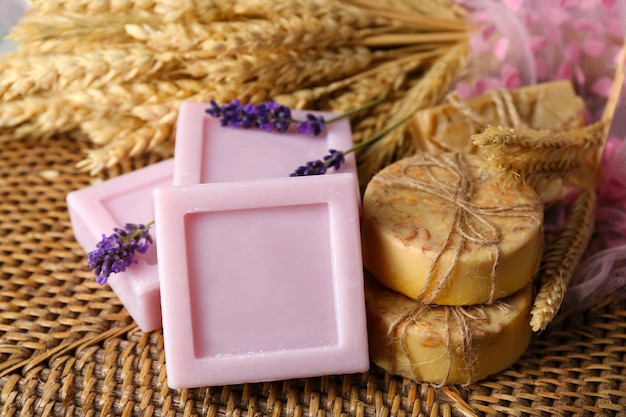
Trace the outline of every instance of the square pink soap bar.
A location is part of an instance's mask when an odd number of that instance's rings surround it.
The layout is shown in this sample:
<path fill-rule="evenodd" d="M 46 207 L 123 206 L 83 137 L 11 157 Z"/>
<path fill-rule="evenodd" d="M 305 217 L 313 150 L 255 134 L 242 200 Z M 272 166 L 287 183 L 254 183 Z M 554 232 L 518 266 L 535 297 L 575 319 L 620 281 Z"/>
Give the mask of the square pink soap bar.
<path fill-rule="evenodd" d="M 287 177 L 300 166 L 311 160 L 317 160 L 328 154 L 329 148 L 343 151 L 352 147 L 352 137 L 349 117 L 328 124 L 320 136 L 310 136 L 298 134 L 293 128 L 284 133 L 271 133 L 256 129 L 243 129 L 221 126 L 220 120 L 205 113 L 208 104 L 185 101 L 180 105 L 176 136 L 175 154 L 174 185 L 184 185 Z M 353 154 L 348 154 L 344 165 L 338 170 L 331 168 L 328 173 L 356 173 L 356 162 Z M 305 120 L 307 113 L 321 115 L 328 119 L 333 113 L 293 111 L 293 118 Z"/>
<path fill-rule="evenodd" d="M 286 379 L 365 371 L 369 368 L 359 224 L 359 202 L 355 197 L 356 177 L 353 173 L 310 177 L 268 179 L 156 188 L 154 194 L 163 316 L 163 326 L 168 384 L 172 389 Z"/>
<path fill-rule="evenodd" d="M 115 227 L 122 227 L 127 223 L 146 223 L 154 219 L 153 200 L 153 188 L 172 184 L 174 161 L 169 159 L 86 188 L 71 192 L 66 196 L 70 217 L 76 240 L 87 253 L 94 250 L 98 241 L 105 235 L 110 235 Z M 132 265 L 124 272 L 110 275 L 108 283 L 140 328 L 144 331 L 151 331 L 161 327 L 161 314 L 159 282 L 155 244 L 151 246 L 147 253 L 143 255 L 137 254 L 138 263 Z M 154 226 L 151 233 L 156 242 Z"/>

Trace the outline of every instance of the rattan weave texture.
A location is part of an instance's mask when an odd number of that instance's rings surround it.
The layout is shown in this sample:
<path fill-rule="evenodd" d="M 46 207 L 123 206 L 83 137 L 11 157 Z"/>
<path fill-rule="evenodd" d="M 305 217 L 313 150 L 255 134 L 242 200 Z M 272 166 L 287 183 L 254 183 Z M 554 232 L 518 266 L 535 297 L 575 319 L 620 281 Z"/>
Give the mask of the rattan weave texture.
<path fill-rule="evenodd" d="M 112 291 L 95 283 L 91 272 L 87 270 L 85 254 L 74 240 L 65 202 L 67 192 L 89 185 L 94 179 L 75 170 L 75 163 L 82 158 L 83 143 L 67 138 L 3 143 L 0 152 L 0 414 L 4 416 L 125 416 L 298 417 L 498 415 L 531 416 L 626 416 L 626 303 L 608 301 L 584 313 L 565 317 L 535 339 L 526 354 L 510 369 L 470 387 L 433 387 L 390 376 L 375 367 L 365 374 L 316 378 L 187 390 L 171 390 L 166 383 L 162 335 L 160 331 L 144 334 L 136 327 Z M 153 155 L 132 161 L 102 174 L 102 180 L 149 164 L 164 156 Z"/>

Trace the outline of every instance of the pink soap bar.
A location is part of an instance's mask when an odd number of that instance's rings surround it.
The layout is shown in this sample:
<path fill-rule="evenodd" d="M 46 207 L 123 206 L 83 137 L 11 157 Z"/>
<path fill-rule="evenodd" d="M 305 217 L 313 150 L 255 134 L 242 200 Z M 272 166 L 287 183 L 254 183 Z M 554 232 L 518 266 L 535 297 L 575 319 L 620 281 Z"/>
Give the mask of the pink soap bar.
<path fill-rule="evenodd" d="M 157 188 L 154 193 L 156 225 L 159 237 L 158 254 L 162 295 L 163 325 L 168 385 L 173 388 L 187 388 L 358 372 L 363 372 L 369 368 L 359 224 L 359 204 L 355 196 L 356 176 L 352 174 L 272 179 Z"/>
<path fill-rule="evenodd" d="M 287 177 L 300 166 L 311 160 L 317 160 L 328 154 L 329 149 L 344 151 L 352 147 L 352 136 L 349 118 L 345 118 L 328 124 L 320 136 L 310 136 L 298 134 L 293 128 L 284 133 L 271 133 L 256 129 L 243 129 L 222 126 L 219 119 L 206 114 L 208 103 L 182 102 L 179 111 L 176 136 L 175 154 L 174 185 L 188 185 L 202 183 L 224 182 Z M 356 173 L 356 162 L 353 154 L 347 154 L 345 163 L 339 170 L 329 169 L 328 173 Z M 297 119 L 305 120 L 307 113 L 322 115 L 327 119 L 335 115 L 331 113 L 293 111 L 292 116 Z"/>
<path fill-rule="evenodd" d="M 94 250 L 98 241 L 105 235 L 110 235 L 115 227 L 122 227 L 127 223 L 146 223 L 154 219 L 153 200 L 152 195 L 154 188 L 172 184 L 173 167 L 174 163 L 172 158 L 86 188 L 71 192 L 66 196 L 71 221 L 76 240 L 87 253 Z M 161 328 L 161 315 L 159 282 L 155 244 L 146 253 L 137 255 L 138 263 L 132 265 L 124 272 L 110 275 L 108 283 L 141 329 L 146 332 Z M 151 233 L 156 242 L 156 230 L 152 226 Z"/>

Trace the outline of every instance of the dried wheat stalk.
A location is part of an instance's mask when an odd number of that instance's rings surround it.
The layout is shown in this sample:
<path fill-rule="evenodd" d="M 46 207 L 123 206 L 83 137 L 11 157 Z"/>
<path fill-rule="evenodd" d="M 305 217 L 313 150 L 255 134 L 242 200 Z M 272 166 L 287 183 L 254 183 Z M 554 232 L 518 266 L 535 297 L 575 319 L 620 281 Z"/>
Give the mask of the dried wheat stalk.
<path fill-rule="evenodd" d="M 154 14 L 146 15 L 130 15 L 122 19 L 116 14 L 95 15 L 86 20 L 82 15 L 73 13 L 57 14 L 53 16 L 43 15 L 33 12 L 25 15 L 18 24 L 11 29 L 8 38 L 13 40 L 20 41 L 21 46 L 28 45 L 30 41 L 49 40 L 53 39 L 58 41 L 73 42 L 92 43 L 99 42 L 103 44 L 114 44 L 122 42 L 131 42 L 132 38 L 124 30 L 125 24 L 158 24 L 159 16 Z"/>
<path fill-rule="evenodd" d="M 518 174 L 531 184 L 555 178 L 568 179 L 579 172 L 581 167 L 595 166 L 597 154 L 603 145 L 605 124 L 601 121 L 582 128 L 571 129 L 564 131 L 539 131 L 527 128 L 514 129 L 500 126 L 496 127 L 490 126 L 480 133 L 472 136 L 473 143 L 477 145 L 481 154 L 501 168 L 512 171 Z"/>
<path fill-rule="evenodd" d="M 473 143 L 482 148 L 487 157 L 495 158 L 507 153 L 514 153 L 547 149 L 596 148 L 602 140 L 604 125 L 601 121 L 587 126 L 561 131 L 534 130 L 529 128 L 517 129 L 499 126 L 489 126 L 482 132 L 472 136 Z"/>
<path fill-rule="evenodd" d="M 360 40 L 380 31 L 373 28 L 362 29 L 344 26 L 334 20 L 326 18 L 315 19 L 308 17 L 304 18 L 292 17 L 275 21 L 257 19 L 253 20 L 225 22 L 217 22 L 207 25 L 195 22 L 181 23 L 169 23 L 161 25 L 135 24 L 130 23 L 125 26 L 126 33 L 134 40 L 144 42 L 150 48 L 157 51 L 176 49 L 182 51 L 198 49 L 217 57 L 229 54 L 244 53 L 253 53 L 260 50 L 271 51 L 283 51 L 358 45 Z"/>
<path fill-rule="evenodd" d="M 65 11 L 79 14 L 87 16 L 91 16 L 109 13 L 136 13 L 142 11 L 152 11 L 157 2 L 154 0 L 29 0 L 31 8 L 41 15 L 55 15 L 61 11 Z"/>
<path fill-rule="evenodd" d="M 231 1 L 215 0 L 30 0 L 31 6 L 39 15 L 78 14 L 91 17 L 96 17 L 108 14 L 128 14 L 141 15 L 158 14 L 162 22 L 198 22 L 202 23 L 249 18 L 262 18 L 303 14 L 312 16 L 326 15 L 330 12 L 345 12 L 349 5 L 338 2 L 331 3 L 321 0 L 303 2 L 296 0 L 276 0 L 269 2 L 262 0 L 235 0 Z"/>
<path fill-rule="evenodd" d="M 567 219 L 564 227 L 547 247 L 544 253 L 541 270 L 538 278 L 539 290 L 531 311 L 531 326 L 534 332 L 544 330 L 556 315 L 562 303 L 566 289 L 573 275 L 575 269 L 580 262 L 590 241 L 594 225 L 594 217 L 597 204 L 597 198 L 595 190 L 591 186 L 583 189 L 572 207 L 571 214 Z"/>
<path fill-rule="evenodd" d="M 277 98 L 289 99 L 296 103 L 293 107 L 343 111 L 379 97 L 387 98 L 383 104 L 355 118 L 354 126 L 364 131 L 354 131 L 357 142 L 375 126 L 384 127 L 385 117 L 405 110 L 400 104 L 407 92 L 443 52 L 467 34 L 463 13 L 448 0 L 424 0 L 418 4 L 404 0 L 360 1 L 356 5 L 346 1 L 322 0 L 116 0 L 33 0 L 31 10 L 10 35 L 20 43 L 17 52 L 7 57 L 0 75 L 0 131 L 16 130 L 13 137 L 44 136 L 71 131 L 100 146 L 80 164 L 92 173 L 136 153 L 149 151 L 172 139 L 178 107 L 182 100 L 206 101 L 212 99 L 223 102 L 235 98 L 254 102 Z"/>

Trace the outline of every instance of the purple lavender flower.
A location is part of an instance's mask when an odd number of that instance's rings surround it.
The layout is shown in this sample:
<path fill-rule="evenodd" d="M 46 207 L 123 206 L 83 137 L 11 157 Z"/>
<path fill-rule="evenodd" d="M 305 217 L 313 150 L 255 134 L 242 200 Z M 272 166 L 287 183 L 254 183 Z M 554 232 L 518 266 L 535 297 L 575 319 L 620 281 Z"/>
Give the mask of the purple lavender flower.
<path fill-rule="evenodd" d="M 267 132 L 271 132 L 273 127 L 272 120 L 272 111 L 278 107 L 278 104 L 274 102 L 269 101 L 261 103 L 257 107 L 257 123 L 259 128 Z"/>
<path fill-rule="evenodd" d="M 324 163 L 329 167 L 334 167 L 337 171 L 345 162 L 345 156 L 343 152 L 334 149 L 330 149 L 329 154 L 323 157 Z"/>
<path fill-rule="evenodd" d="M 322 160 L 317 160 L 315 161 L 311 161 L 307 162 L 304 166 L 301 166 L 294 171 L 294 172 L 289 175 L 292 177 L 300 176 L 323 175 L 327 171 L 327 167 Z"/>
<path fill-rule="evenodd" d="M 239 100 L 235 99 L 226 105 L 222 108 L 221 117 L 221 122 L 222 126 L 231 126 L 237 128 L 243 126 L 243 108 Z"/>
<path fill-rule="evenodd" d="M 291 111 L 288 107 L 280 105 L 274 111 L 274 116 L 276 120 L 274 122 L 274 127 L 278 132 L 283 133 L 287 130 L 290 124 L 294 121 L 291 116 Z"/>
<path fill-rule="evenodd" d="M 298 132 L 304 134 L 317 136 L 321 134 L 325 126 L 325 122 L 323 118 L 308 113 L 306 121 L 299 121 L 292 118 L 291 109 L 276 102 L 272 101 L 263 102 L 258 105 L 250 104 L 243 105 L 239 100 L 233 100 L 228 104 L 221 106 L 217 104 L 214 100 L 210 100 L 209 107 L 205 111 L 207 114 L 220 119 L 222 126 L 228 126 L 236 128 L 258 128 L 267 132 L 276 131 L 280 133 L 287 131 L 292 124 L 298 124 Z"/>
<path fill-rule="evenodd" d="M 299 123 L 297 130 L 300 134 L 319 136 L 325 127 L 325 119 L 321 116 L 316 116 L 312 114 L 307 114 L 307 120 Z"/>
<path fill-rule="evenodd" d="M 214 100 L 211 100 L 209 104 L 210 108 L 206 109 L 205 112 L 210 115 L 217 118 L 222 117 L 222 107 L 217 104 Z"/>
<path fill-rule="evenodd" d="M 294 172 L 289 175 L 292 177 L 301 176 L 322 175 L 326 173 L 328 168 L 332 167 L 336 170 L 340 168 L 343 163 L 345 163 L 345 156 L 343 152 L 332 149 L 330 149 L 328 155 L 324 156 L 322 160 L 309 161 L 304 165 L 297 168 Z"/>
<path fill-rule="evenodd" d="M 113 234 L 108 236 L 103 235 L 101 241 L 96 245 L 96 249 L 88 254 L 88 266 L 90 270 L 94 270 L 96 277 L 96 282 L 101 285 L 105 284 L 112 273 L 124 272 L 130 265 L 137 262 L 135 252 L 142 254 L 146 253 L 153 241 L 152 237 L 149 232 L 152 222 L 147 225 L 139 224 L 126 224 L 123 229 L 119 228 L 115 228 Z"/>

